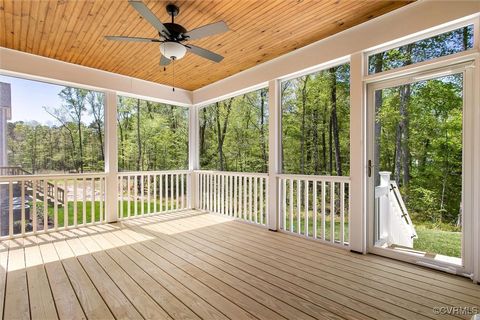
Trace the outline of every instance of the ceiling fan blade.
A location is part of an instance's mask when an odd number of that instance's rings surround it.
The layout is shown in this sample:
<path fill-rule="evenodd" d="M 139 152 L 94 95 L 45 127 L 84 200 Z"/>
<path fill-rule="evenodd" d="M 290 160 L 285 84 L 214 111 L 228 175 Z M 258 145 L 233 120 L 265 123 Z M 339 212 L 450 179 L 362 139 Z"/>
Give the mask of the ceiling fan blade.
<path fill-rule="evenodd" d="M 151 11 L 143 2 L 136 0 L 129 0 L 129 4 L 136 9 L 139 14 L 153 26 L 162 34 L 170 36 L 170 34 L 166 27 L 163 24 Z"/>
<path fill-rule="evenodd" d="M 184 34 L 190 38 L 187 40 L 196 40 L 205 37 L 210 36 L 228 31 L 229 29 L 227 25 L 224 21 L 220 21 L 218 22 L 202 26 L 198 28 L 192 30 Z"/>
<path fill-rule="evenodd" d="M 190 45 L 190 44 L 186 46 L 187 50 L 188 50 L 193 53 L 202 57 L 218 63 L 218 62 L 222 61 L 224 57 L 206 49 L 204 49 L 200 47 L 192 45 Z"/>
<path fill-rule="evenodd" d="M 128 41 L 133 42 L 161 42 L 159 39 L 149 38 L 136 37 L 118 36 L 105 36 L 105 39 L 108 40 Z"/>
<path fill-rule="evenodd" d="M 170 64 L 171 60 L 162 55 L 160 57 L 160 64 L 161 66 L 165 66 L 169 64 Z"/>

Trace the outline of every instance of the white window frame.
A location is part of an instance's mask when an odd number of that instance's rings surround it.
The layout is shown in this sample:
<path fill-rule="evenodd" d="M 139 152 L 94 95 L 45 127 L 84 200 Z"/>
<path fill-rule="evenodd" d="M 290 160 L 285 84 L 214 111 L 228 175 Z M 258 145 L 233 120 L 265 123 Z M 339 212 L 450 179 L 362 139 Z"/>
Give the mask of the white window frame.
<path fill-rule="evenodd" d="M 382 75 L 390 71 L 399 70 L 410 66 L 414 66 L 422 64 L 428 64 L 433 61 L 447 57 L 451 57 L 467 53 L 470 53 L 480 48 L 480 22 L 478 17 L 467 17 L 454 23 L 449 23 L 416 33 L 403 38 L 392 41 L 385 44 L 368 49 L 364 51 L 365 58 L 364 71 L 365 78 L 374 78 L 375 75 Z M 392 69 L 373 74 L 369 74 L 369 58 L 373 55 L 400 47 L 405 45 L 410 44 L 449 32 L 469 25 L 473 25 L 473 44 L 472 48 L 458 53 L 444 56 L 424 61 L 407 66 Z"/>

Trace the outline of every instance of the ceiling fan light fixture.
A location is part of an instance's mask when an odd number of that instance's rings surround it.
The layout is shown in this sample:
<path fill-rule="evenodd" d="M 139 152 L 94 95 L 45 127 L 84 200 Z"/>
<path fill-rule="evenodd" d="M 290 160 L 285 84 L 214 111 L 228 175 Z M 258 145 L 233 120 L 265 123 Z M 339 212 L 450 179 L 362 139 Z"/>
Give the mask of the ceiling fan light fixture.
<path fill-rule="evenodd" d="M 171 41 L 167 41 L 160 44 L 160 48 L 161 54 L 165 57 L 169 59 L 173 59 L 177 60 L 183 58 L 185 55 L 187 50 L 186 50 L 185 46 L 179 43 Z"/>

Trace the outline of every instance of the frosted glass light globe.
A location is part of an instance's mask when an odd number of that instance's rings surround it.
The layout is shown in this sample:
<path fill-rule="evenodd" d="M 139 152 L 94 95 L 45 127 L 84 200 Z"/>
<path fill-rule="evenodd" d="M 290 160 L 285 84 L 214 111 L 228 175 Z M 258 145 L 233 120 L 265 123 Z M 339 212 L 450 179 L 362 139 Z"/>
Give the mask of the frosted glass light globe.
<path fill-rule="evenodd" d="M 160 44 L 160 50 L 163 56 L 164 56 L 169 59 L 175 58 L 173 59 L 177 60 L 180 59 L 184 57 L 186 53 L 186 48 L 182 45 L 176 42 L 172 42 L 168 41 L 169 42 L 164 42 Z"/>

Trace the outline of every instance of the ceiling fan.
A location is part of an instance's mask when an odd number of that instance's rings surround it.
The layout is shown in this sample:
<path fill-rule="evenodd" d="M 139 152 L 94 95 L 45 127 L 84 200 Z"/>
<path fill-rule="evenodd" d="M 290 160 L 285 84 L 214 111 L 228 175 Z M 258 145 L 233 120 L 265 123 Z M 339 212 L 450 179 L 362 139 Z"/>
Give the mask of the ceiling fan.
<path fill-rule="evenodd" d="M 187 51 L 218 63 L 223 60 L 223 56 L 203 48 L 190 44 L 185 44 L 186 41 L 199 39 L 213 35 L 225 32 L 229 30 L 227 24 L 223 21 L 218 22 L 202 26 L 198 28 L 188 31 L 180 24 L 175 23 L 174 19 L 179 13 L 179 7 L 173 4 L 168 4 L 165 9 L 171 17 L 171 23 L 162 23 L 143 2 L 136 0 L 128 0 L 129 4 L 146 20 L 158 31 L 159 38 L 149 38 L 118 36 L 104 36 L 108 40 L 115 40 L 137 42 L 149 42 L 160 43 L 160 48 L 161 54 L 160 61 L 160 65 L 165 66 L 176 60 L 183 58 Z"/>

